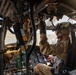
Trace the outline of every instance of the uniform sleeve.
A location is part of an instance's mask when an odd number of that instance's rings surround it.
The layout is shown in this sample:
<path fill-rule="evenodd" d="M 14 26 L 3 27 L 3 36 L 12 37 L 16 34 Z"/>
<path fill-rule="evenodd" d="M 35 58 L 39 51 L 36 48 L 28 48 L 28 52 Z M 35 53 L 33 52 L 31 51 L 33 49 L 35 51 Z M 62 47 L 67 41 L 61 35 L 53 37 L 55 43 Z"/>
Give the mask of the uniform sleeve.
<path fill-rule="evenodd" d="M 55 45 L 50 45 L 47 41 L 47 36 L 44 40 L 41 36 L 40 41 L 40 52 L 45 55 L 47 56 L 51 54 L 54 55 L 58 55 L 64 52 L 64 47 L 63 43 L 57 42 L 57 44 Z"/>

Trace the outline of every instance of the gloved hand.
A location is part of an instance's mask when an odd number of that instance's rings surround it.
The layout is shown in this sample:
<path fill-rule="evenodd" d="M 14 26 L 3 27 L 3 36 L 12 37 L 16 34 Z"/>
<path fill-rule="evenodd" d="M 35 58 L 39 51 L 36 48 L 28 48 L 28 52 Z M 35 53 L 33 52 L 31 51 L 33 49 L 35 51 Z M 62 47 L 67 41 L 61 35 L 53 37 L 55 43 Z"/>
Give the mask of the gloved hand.
<path fill-rule="evenodd" d="M 49 55 L 47 59 L 47 61 L 54 61 L 54 56 L 53 55 Z"/>

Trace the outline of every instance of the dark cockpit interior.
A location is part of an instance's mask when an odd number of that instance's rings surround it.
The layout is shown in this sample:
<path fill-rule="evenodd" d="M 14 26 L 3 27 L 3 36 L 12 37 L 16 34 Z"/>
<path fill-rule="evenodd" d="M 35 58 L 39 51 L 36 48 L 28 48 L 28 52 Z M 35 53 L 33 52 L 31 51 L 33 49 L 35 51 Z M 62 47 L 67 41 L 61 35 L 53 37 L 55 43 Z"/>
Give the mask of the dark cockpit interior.
<path fill-rule="evenodd" d="M 57 27 L 55 24 L 55 21 L 57 20 L 58 21 L 62 19 L 64 15 L 68 17 L 67 22 L 69 23 L 70 33 L 69 31 L 70 40 L 68 44 L 68 55 L 66 59 L 67 59 L 66 66 L 65 64 L 63 71 L 62 69 L 62 74 L 58 73 L 53 75 L 67 75 L 67 72 L 70 75 L 76 75 L 76 0 L 0 0 L 0 75 L 35 75 L 33 71 L 33 67 L 39 63 L 43 63 L 45 64 L 50 63 L 48 64 L 52 65 L 52 63 L 48 62 L 45 55 L 44 55 L 40 52 L 40 48 L 38 44 L 37 46 L 37 40 L 39 41 L 40 37 L 40 35 L 38 34 L 39 37 L 37 38 L 37 32 L 41 27 L 43 31 L 42 32 L 45 33 L 44 30 L 48 31 L 49 30 L 54 32 L 56 30 L 62 30 L 64 27 L 58 28 Z M 5 44 L 5 40 L 7 35 L 6 35 L 8 31 L 12 34 L 13 34 L 16 39 L 16 42 L 14 43 Z M 49 20 L 50 23 L 44 23 L 48 18 Z M 61 25 L 67 21 L 63 21 L 65 22 L 61 22 L 60 25 Z M 55 20 L 54 18 L 56 17 L 56 19 Z M 52 23 L 51 24 L 51 25 L 48 24 Z M 11 35 L 10 37 L 12 38 Z M 65 18 L 64 20 L 66 20 Z M 51 35 L 50 37 L 52 37 Z M 65 27 L 66 28 L 66 25 Z"/>

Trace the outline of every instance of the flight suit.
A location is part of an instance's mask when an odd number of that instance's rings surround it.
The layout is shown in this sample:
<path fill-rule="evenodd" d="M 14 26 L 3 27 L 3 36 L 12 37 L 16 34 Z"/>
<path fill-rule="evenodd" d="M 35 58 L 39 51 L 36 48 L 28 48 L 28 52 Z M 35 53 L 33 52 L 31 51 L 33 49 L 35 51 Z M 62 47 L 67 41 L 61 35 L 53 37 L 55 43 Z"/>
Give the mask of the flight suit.
<path fill-rule="evenodd" d="M 68 47 L 68 43 L 69 39 L 68 39 L 64 41 L 62 40 L 63 41 L 59 41 L 54 45 L 52 45 L 47 42 L 47 38 L 45 33 L 44 35 L 43 32 L 40 36 L 40 46 L 39 44 L 40 48 L 40 52 L 44 55 L 47 56 L 52 55 L 56 56 L 63 61 L 64 61 L 65 64 L 66 62 L 67 55 Z M 34 73 L 38 74 L 39 75 L 53 75 L 51 71 L 51 67 L 46 65 L 47 64 L 38 63 L 40 64 L 37 64 L 34 68 Z M 63 30 L 62 29 L 62 33 L 65 35 L 69 35 L 69 29 L 67 28 Z M 65 33 L 65 31 L 66 31 L 66 32 Z M 68 31 L 68 32 L 67 33 L 67 31 Z"/>
<path fill-rule="evenodd" d="M 58 41 L 57 44 L 53 45 L 49 44 L 46 39 L 47 38 L 43 39 L 41 37 L 40 46 L 40 52 L 44 55 L 46 56 L 51 55 L 55 55 L 61 59 L 62 60 L 64 60 L 67 54 L 68 42 L 68 40 L 64 41 Z M 43 35 L 44 35 L 44 34 L 43 33 Z"/>
<path fill-rule="evenodd" d="M 59 58 L 64 61 L 66 61 L 65 57 L 66 58 L 67 58 L 67 54 L 68 44 L 68 40 L 66 41 L 59 41 L 61 42 L 58 41 L 56 45 L 48 45 L 50 44 L 46 41 L 42 42 L 42 39 L 40 42 L 40 51 L 42 54 L 47 56 L 53 54 L 51 55 L 55 55 Z M 44 64 L 38 63 L 40 64 L 37 64 L 34 68 L 34 74 L 35 72 L 38 73 L 40 75 L 52 75 L 51 71 L 51 67 Z M 43 72 L 45 74 L 40 73 Z M 38 68 L 39 71 L 37 71 Z"/>

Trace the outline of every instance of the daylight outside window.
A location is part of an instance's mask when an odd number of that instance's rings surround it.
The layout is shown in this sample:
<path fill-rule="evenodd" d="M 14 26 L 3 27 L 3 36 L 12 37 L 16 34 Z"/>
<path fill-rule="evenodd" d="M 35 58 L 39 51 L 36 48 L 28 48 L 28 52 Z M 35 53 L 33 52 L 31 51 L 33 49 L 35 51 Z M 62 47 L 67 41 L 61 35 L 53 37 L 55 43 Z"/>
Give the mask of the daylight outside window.
<path fill-rule="evenodd" d="M 47 36 L 49 44 L 55 44 L 57 41 L 57 39 L 54 31 L 50 30 L 46 30 L 47 34 Z M 60 18 L 58 22 L 55 16 L 53 19 L 53 22 L 56 27 L 57 23 L 65 22 L 69 22 L 73 24 L 76 23 L 76 21 L 75 21 L 72 19 L 71 19 L 65 15 L 64 15 L 61 20 Z M 15 35 L 11 33 L 8 31 L 7 32 L 5 40 L 5 44 L 16 43 L 17 40 L 16 39 Z M 40 30 L 38 28 L 37 33 L 37 40 L 36 45 L 39 45 L 40 37 Z M 49 20 L 48 18 L 46 21 L 45 19 L 46 26 L 51 26 L 52 25 L 50 21 Z"/>

